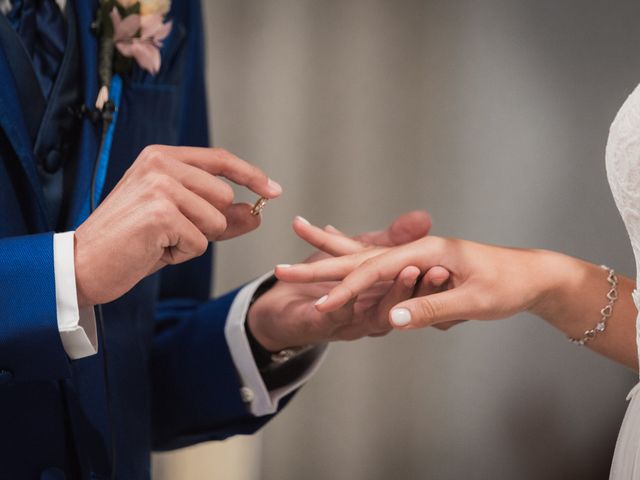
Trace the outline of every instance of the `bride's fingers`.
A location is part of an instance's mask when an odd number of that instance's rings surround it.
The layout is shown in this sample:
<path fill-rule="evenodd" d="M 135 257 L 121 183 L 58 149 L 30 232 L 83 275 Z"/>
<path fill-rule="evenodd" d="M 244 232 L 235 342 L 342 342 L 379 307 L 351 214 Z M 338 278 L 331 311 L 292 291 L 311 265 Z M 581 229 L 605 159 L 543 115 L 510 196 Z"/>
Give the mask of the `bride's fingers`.
<path fill-rule="evenodd" d="M 351 254 L 359 252 L 366 248 L 364 245 L 357 241 L 340 234 L 333 233 L 322 229 L 311 224 L 305 219 L 301 217 L 295 217 L 293 224 L 293 228 L 296 234 L 302 239 L 316 248 L 333 256 L 339 256 Z"/>
<path fill-rule="evenodd" d="M 477 318 L 484 313 L 482 304 L 474 300 L 478 297 L 477 292 L 473 292 L 469 287 L 462 286 L 431 295 L 415 298 L 399 303 L 390 312 L 389 318 L 392 326 L 398 329 L 412 329 L 426 327 L 448 322 L 457 321 L 461 318 Z"/>
<path fill-rule="evenodd" d="M 422 285 L 427 287 L 431 287 L 437 289 L 441 287 L 449 280 L 450 276 L 450 272 L 445 268 L 441 266 L 434 266 L 428 270 L 425 274 L 423 278 Z M 434 292 L 425 293 L 425 294 L 434 293 Z"/>
<path fill-rule="evenodd" d="M 326 225 L 324 228 L 325 231 L 329 233 L 334 233 L 332 234 L 340 235 L 346 237 L 347 235 L 333 226 L 331 225 Z"/>
<path fill-rule="evenodd" d="M 438 293 L 444 290 L 445 285 L 449 278 L 449 272 L 441 266 L 436 266 L 427 270 L 418 283 L 415 289 L 413 297 L 421 297 Z"/>
<path fill-rule="evenodd" d="M 412 297 L 416 286 L 417 281 L 421 273 L 419 268 L 414 266 L 410 266 L 403 269 L 397 277 L 390 289 L 374 310 L 376 326 L 381 329 L 387 331 L 391 328 L 388 319 L 389 312 L 395 305 Z"/>
<path fill-rule="evenodd" d="M 352 298 L 356 297 L 377 282 L 390 280 L 394 279 L 405 266 L 414 265 L 421 269 L 425 269 L 439 264 L 444 248 L 445 240 L 435 237 L 428 237 L 423 240 L 388 250 L 386 252 L 364 261 L 359 267 L 345 277 L 343 281 L 331 290 L 328 295 L 319 300 L 315 307 L 322 312 L 331 311 L 343 305 Z M 368 252 L 352 256 L 329 259 L 336 262 L 342 259 L 351 259 L 365 256 Z M 315 270 L 312 268 L 307 274 L 313 275 L 318 273 L 319 269 Z M 337 263 L 336 266 L 345 267 Z"/>
<path fill-rule="evenodd" d="M 292 265 L 280 265 L 276 266 L 275 273 L 276 277 L 284 282 L 299 283 L 310 283 L 324 281 L 339 281 L 343 279 L 367 259 L 375 256 L 387 250 L 385 249 L 371 249 L 364 252 L 332 258 L 323 259 L 312 263 L 307 263 Z"/>
<path fill-rule="evenodd" d="M 437 266 L 428 270 L 419 284 L 416 290 L 415 297 L 421 297 L 434 294 L 446 290 L 446 284 L 450 277 L 450 272 L 443 267 Z M 445 322 L 434 324 L 433 327 L 443 331 L 447 330 L 458 324 L 466 322 L 466 320 L 455 320 L 453 321 Z"/>

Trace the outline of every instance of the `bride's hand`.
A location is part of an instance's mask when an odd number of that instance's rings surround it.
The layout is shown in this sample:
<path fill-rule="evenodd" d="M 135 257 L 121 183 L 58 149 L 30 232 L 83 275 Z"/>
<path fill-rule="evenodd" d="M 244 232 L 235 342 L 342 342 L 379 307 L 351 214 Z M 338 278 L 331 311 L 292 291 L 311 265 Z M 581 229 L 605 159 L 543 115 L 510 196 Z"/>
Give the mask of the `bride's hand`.
<path fill-rule="evenodd" d="M 352 238 L 330 225 L 321 228 L 311 224 L 305 218 L 297 217 L 293 223 L 293 229 L 299 237 L 322 252 L 334 256 L 341 256 L 364 252 L 376 247 L 388 247 L 406 244 L 420 237 L 410 226 L 417 225 L 431 225 L 430 215 L 423 211 L 414 211 L 405 214 L 398 218 L 391 227 L 384 231 L 376 232 L 369 232 Z M 424 272 L 414 288 L 412 296 L 422 296 L 429 295 L 446 290 L 449 286 L 450 273 L 444 268 L 436 265 Z M 444 322 L 434 326 L 442 331 L 465 321 L 463 320 Z M 427 228 L 421 237 L 428 235 Z M 321 257 L 312 259 L 316 262 Z M 407 272 L 401 272 L 400 276 Z"/>
<path fill-rule="evenodd" d="M 429 236 L 399 247 L 367 247 L 358 252 L 309 264 L 276 268 L 276 277 L 287 282 L 341 281 L 327 296 L 319 299 L 316 308 L 322 312 L 335 311 L 377 282 L 392 280 L 408 265 L 416 266 L 423 272 L 450 272 L 447 290 L 401 302 L 390 310 L 390 323 L 397 328 L 416 328 L 446 323 L 463 319 L 495 319 L 504 318 L 525 310 L 536 311 L 548 292 L 566 283 L 563 255 L 541 250 L 531 250 L 496 247 L 457 239 L 450 239 Z M 335 250 L 343 241 L 338 233 L 325 232 L 321 245 L 316 242 L 315 246 L 327 251 Z"/>

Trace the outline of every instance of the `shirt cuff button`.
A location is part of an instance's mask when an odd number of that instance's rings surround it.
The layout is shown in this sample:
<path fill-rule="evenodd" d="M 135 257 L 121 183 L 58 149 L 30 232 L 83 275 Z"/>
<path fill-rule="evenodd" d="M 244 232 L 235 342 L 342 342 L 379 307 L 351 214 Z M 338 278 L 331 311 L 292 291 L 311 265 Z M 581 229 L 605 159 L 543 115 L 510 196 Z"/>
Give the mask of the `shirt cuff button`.
<path fill-rule="evenodd" d="M 254 399 L 254 392 L 249 388 L 245 386 L 245 387 L 240 388 L 240 394 L 243 402 L 246 403 L 251 403 Z"/>

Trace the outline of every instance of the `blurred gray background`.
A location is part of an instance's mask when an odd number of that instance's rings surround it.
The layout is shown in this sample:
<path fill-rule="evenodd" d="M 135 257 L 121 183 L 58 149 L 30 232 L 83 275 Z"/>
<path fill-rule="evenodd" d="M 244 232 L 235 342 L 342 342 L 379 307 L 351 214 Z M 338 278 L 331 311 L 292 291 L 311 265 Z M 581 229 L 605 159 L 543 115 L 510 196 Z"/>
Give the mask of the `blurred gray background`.
<path fill-rule="evenodd" d="M 353 233 L 384 227 L 399 213 L 424 208 L 434 216 L 434 233 L 492 243 L 550 248 L 614 267 L 628 275 L 634 275 L 631 249 L 607 186 L 604 167 L 604 150 L 609 125 L 622 102 L 640 80 L 640 3 L 634 0 L 322 0 L 205 0 L 210 104 L 215 143 L 259 165 L 285 186 L 285 196 L 267 206 L 262 229 L 245 238 L 219 245 L 216 292 L 223 292 L 270 269 L 274 264 L 302 259 L 310 250 L 291 233 L 290 220 L 298 213 L 321 225 L 329 223 Z M 423 330 L 335 345 L 322 369 L 285 411 L 256 436 L 155 457 L 155 478 L 248 480 L 579 479 L 605 479 L 634 374 L 591 352 L 569 345 L 562 334 L 534 317 L 525 315 L 499 322 L 470 322 L 446 332 Z"/>

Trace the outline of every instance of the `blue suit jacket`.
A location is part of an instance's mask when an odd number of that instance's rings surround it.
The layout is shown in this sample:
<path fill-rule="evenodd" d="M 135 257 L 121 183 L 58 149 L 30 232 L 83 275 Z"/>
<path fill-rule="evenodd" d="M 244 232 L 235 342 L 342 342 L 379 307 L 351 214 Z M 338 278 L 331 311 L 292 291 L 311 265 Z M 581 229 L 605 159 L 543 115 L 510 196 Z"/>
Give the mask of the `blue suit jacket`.
<path fill-rule="evenodd" d="M 0 479 L 109 479 L 114 462 L 119 479 L 143 479 L 149 477 L 149 457 L 151 449 L 170 449 L 240 433 L 252 433 L 268 419 L 252 417 L 239 394 L 240 384 L 222 331 L 234 293 L 209 301 L 212 255 L 211 248 L 203 257 L 180 266 L 171 267 L 140 282 L 131 292 L 103 308 L 105 331 L 100 334 L 108 353 L 106 363 L 102 347 L 97 355 L 70 362 L 62 346 L 57 326 L 52 244 L 53 226 L 47 222 L 45 201 L 12 74 L 0 48 Z M 103 193 L 108 193 L 145 145 L 156 143 L 207 146 L 208 134 L 204 80 L 202 19 L 199 0 L 174 0 L 171 15 L 175 25 L 162 50 L 162 70 L 155 78 L 136 68 L 125 81 Z M 79 134 L 79 152 L 66 227 L 72 230 L 81 220 L 88 197 L 101 128 L 85 119 Z M 85 104 L 92 106 L 98 91 L 97 41 L 90 29 L 98 0 L 74 0 L 79 31 Z"/>

